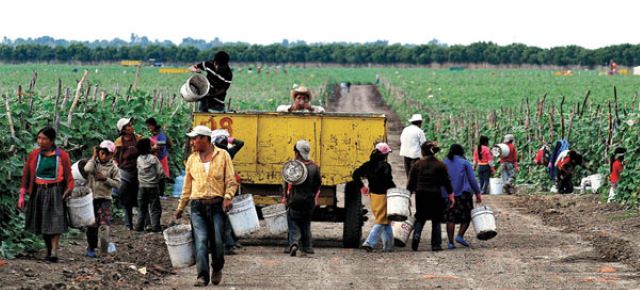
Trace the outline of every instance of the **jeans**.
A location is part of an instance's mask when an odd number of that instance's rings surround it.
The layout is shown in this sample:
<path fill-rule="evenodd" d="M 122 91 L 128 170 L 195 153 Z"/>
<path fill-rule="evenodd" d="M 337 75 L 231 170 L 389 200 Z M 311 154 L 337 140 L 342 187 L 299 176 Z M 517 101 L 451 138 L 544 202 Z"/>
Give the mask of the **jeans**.
<path fill-rule="evenodd" d="M 138 203 L 140 212 L 138 216 L 138 220 L 136 226 L 136 230 L 143 230 L 146 224 L 146 220 L 150 215 L 150 222 L 152 227 L 154 231 L 158 231 L 161 229 L 160 225 L 160 221 L 162 210 L 161 203 L 159 197 L 159 189 L 156 185 L 156 187 L 140 187 L 138 193 Z"/>
<path fill-rule="evenodd" d="M 516 173 L 514 164 L 509 162 L 505 162 L 500 166 L 502 166 L 502 170 L 501 177 L 503 184 L 503 191 L 508 194 L 513 194 L 514 192 Z"/>
<path fill-rule="evenodd" d="M 392 228 L 390 224 L 374 224 L 370 233 L 364 244 L 371 246 L 373 249 L 377 243 L 378 237 L 381 236 L 383 246 L 383 250 L 391 250 L 393 247 L 393 235 Z"/>
<path fill-rule="evenodd" d="M 233 231 L 233 229 L 228 216 L 229 215 L 225 214 L 223 215 L 224 221 L 224 241 L 225 249 L 230 250 L 232 250 L 235 246 L 237 239 Z"/>
<path fill-rule="evenodd" d="M 287 213 L 287 219 L 289 231 L 288 236 L 288 241 L 289 247 L 295 244 L 300 245 L 303 251 L 308 251 L 312 250 L 312 236 L 310 227 L 311 221 L 311 215 L 307 213 L 291 209 L 289 209 Z"/>
<path fill-rule="evenodd" d="M 222 234 L 224 224 L 223 217 L 222 202 L 215 204 L 204 204 L 198 200 L 191 200 L 191 221 L 193 230 L 196 255 L 196 265 L 198 278 L 203 278 L 208 284 L 209 280 L 209 251 L 211 248 L 212 258 L 212 264 L 213 272 L 217 272 L 221 271 L 224 265 L 224 248 Z"/>
<path fill-rule="evenodd" d="M 441 235 L 441 219 L 433 219 L 432 221 L 431 244 L 432 248 L 437 247 L 441 247 L 442 240 Z M 420 241 L 422 231 L 426 222 L 426 218 L 420 218 L 416 215 L 416 220 L 414 224 L 413 240 Z"/>
<path fill-rule="evenodd" d="M 488 165 L 479 165 L 478 168 L 479 185 L 481 190 L 482 194 L 488 194 L 489 192 L 489 186 L 491 174 L 491 167 Z"/>

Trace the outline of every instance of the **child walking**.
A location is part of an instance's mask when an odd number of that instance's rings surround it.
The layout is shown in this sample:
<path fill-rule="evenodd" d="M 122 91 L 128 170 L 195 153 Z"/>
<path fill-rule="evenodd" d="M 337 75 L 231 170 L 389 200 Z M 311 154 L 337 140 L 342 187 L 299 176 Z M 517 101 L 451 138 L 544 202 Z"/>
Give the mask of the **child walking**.
<path fill-rule="evenodd" d="M 138 204 L 140 211 L 136 225 L 135 230 L 140 232 L 144 229 L 148 211 L 153 232 L 161 232 L 160 220 L 162 209 L 160 201 L 160 182 L 165 176 L 162 165 L 158 158 L 152 153 L 151 142 L 148 138 L 139 140 L 136 146 L 139 154 L 137 161 L 138 180 L 139 184 L 138 199 Z"/>
<path fill-rule="evenodd" d="M 108 253 L 113 254 L 116 250 L 115 244 L 110 241 L 111 208 L 112 202 L 112 189 L 116 189 L 120 187 L 121 183 L 120 174 L 112 159 L 115 151 L 115 146 L 114 142 L 108 140 L 104 140 L 95 148 L 91 159 L 87 161 L 84 170 L 87 175 L 87 185 L 93 192 L 93 202 L 95 217 L 95 224 L 88 227 L 86 232 L 88 244 L 86 256 L 91 257 L 96 257 L 95 249 L 98 247 L 98 236 L 100 233 L 101 249 L 102 254 Z"/>

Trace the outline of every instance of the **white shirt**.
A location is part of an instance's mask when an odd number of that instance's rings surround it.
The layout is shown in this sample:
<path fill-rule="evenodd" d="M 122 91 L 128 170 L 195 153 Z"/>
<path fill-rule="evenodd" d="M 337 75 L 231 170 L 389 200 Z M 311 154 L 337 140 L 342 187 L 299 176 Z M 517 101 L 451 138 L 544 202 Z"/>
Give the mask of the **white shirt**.
<path fill-rule="evenodd" d="M 412 124 L 412 125 L 405 127 L 402 132 L 400 137 L 401 145 L 399 154 L 402 156 L 413 159 L 421 158 L 421 150 L 420 146 L 426 141 L 425 135 L 421 128 L 417 126 Z"/>
<path fill-rule="evenodd" d="M 291 105 L 281 105 L 277 107 L 276 112 L 289 112 L 289 107 L 290 109 Z M 310 106 L 315 110 L 311 113 L 324 113 L 325 111 L 325 109 L 323 107 L 319 106 Z M 306 110 L 296 110 L 291 112 L 300 112 L 309 113 L 310 111 Z"/>

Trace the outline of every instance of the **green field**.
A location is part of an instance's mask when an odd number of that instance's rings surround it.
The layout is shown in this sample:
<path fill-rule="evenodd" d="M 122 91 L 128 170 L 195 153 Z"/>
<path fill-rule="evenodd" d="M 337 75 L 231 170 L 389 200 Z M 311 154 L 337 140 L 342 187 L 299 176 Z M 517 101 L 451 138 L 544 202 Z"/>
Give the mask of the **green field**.
<path fill-rule="evenodd" d="M 530 161 L 540 144 L 560 139 L 564 119 L 566 135 L 574 148 L 585 155 L 587 161 L 577 174 L 581 176 L 608 172 L 607 153 L 619 144 L 629 149 L 627 170 L 623 173 L 620 201 L 634 208 L 638 203 L 640 146 L 637 126 L 640 76 L 607 76 L 595 71 L 578 71 L 569 76 L 555 76 L 554 71 L 534 70 L 472 70 L 456 71 L 415 68 L 314 68 L 288 67 L 276 75 L 271 66 L 258 75 L 255 69 L 249 74 L 246 66 L 234 67 L 234 80 L 228 95 L 232 110 L 254 110 L 273 111 L 278 105 L 290 102 L 289 92 L 293 84 L 302 84 L 310 87 L 315 96 L 313 104 L 323 104 L 338 83 L 349 81 L 355 84 L 373 84 L 378 74 L 380 81 L 378 88 L 387 102 L 404 120 L 412 113 L 422 113 L 427 120 L 423 126 L 429 139 L 438 140 L 445 149 L 452 143 L 464 144 L 470 151 L 481 133 L 491 137 L 492 142 L 499 142 L 504 133 L 515 133 L 523 171 L 518 175 L 518 182 L 550 185 L 543 168 L 534 166 Z M 127 92 L 135 77 L 136 68 L 111 65 L 91 66 L 32 64 L 0 66 L 0 90 L 2 106 L 0 110 L 0 146 L 0 192 L 7 193 L 0 196 L 0 223 L 5 242 L 0 250 L 0 257 L 21 251 L 26 244 L 18 242 L 25 235 L 20 229 L 22 215 L 13 215 L 25 153 L 36 147 L 34 134 L 44 125 L 54 123 L 56 114 L 60 118 L 58 144 L 70 151 L 74 160 L 90 155 L 90 148 L 102 139 L 116 139 L 115 123 L 120 117 L 131 116 L 139 119 L 135 125 L 138 132 L 147 133 L 142 120 L 152 116 L 158 119 L 174 142 L 171 169 L 174 176 L 180 171 L 184 133 L 190 126 L 189 114 L 193 105 L 182 101 L 178 90 L 190 74 L 160 74 L 158 68 L 142 67 L 138 90 Z M 89 96 L 80 98 L 69 125 L 67 119 L 77 84 L 85 69 L 89 71 L 88 82 L 84 84 L 82 92 L 89 91 Z M 63 89 L 69 88 L 71 99 L 59 98 L 57 110 L 55 106 L 59 78 Z M 33 91 L 27 91 L 34 71 L 39 75 Z M 9 104 L 13 125 L 10 129 L 5 103 Z M 546 93 L 544 109 L 538 113 L 539 102 Z M 559 113 L 562 96 L 566 97 L 562 118 Z M 589 89 L 591 93 L 586 106 L 582 106 L 585 94 Z M 23 97 L 18 99 L 17 90 L 22 85 Z M 614 86 L 617 90 L 618 102 L 613 99 Z M 609 134 L 609 119 L 614 126 Z M 105 100 L 99 98 L 104 90 Z M 524 99 L 529 101 L 528 110 Z"/>

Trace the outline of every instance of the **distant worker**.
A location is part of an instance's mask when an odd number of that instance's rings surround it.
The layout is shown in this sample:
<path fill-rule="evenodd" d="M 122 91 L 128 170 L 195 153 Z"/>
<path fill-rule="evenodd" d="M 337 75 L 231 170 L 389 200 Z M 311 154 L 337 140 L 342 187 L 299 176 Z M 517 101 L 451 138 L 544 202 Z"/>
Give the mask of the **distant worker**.
<path fill-rule="evenodd" d="M 509 154 L 505 157 L 501 157 L 499 161 L 501 166 L 501 178 L 503 183 L 503 187 L 504 191 L 508 194 L 513 194 L 515 181 L 516 176 L 519 171 L 518 158 L 517 154 L 517 150 L 514 143 L 514 137 L 511 133 L 504 136 L 503 142 L 508 146 L 509 150 Z"/>
<path fill-rule="evenodd" d="M 616 193 L 620 179 L 621 174 L 624 169 L 624 160 L 627 149 L 623 147 L 619 147 L 615 149 L 613 154 L 610 159 L 610 179 L 611 187 L 609 193 L 608 199 L 607 200 L 607 204 L 615 200 Z"/>
<path fill-rule="evenodd" d="M 556 165 L 558 173 L 557 179 L 557 183 L 558 193 L 563 194 L 572 193 L 574 188 L 572 182 L 572 178 L 575 172 L 575 167 L 583 164 L 583 157 L 574 150 L 568 150 L 568 152 L 561 158 L 557 161 Z"/>
<path fill-rule="evenodd" d="M 617 74 L 617 66 L 616 62 L 611 59 L 609 63 L 609 67 L 610 67 L 609 73 L 610 75 L 614 75 Z"/>
<path fill-rule="evenodd" d="M 426 140 L 425 134 L 421 127 L 422 125 L 422 118 L 421 114 L 413 114 L 409 121 L 410 125 L 404 128 L 400 137 L 401 144 L 400 151 L 400 155 L 404 157 L 404 166 L 406 175 L 409 176 L 410 169 L 414 163 L 420 159 L 421 155 L 421 146 Z"/>
<path fill-rule="evenodd" d="M 190 67 L 190 71 L 197 72 L 206 71 L 208 82 L 209 80 L 210 86 L 209 93 L 200 100 L 199 109 L 200 112 L 206 112 L 215 111 L 219 112 L 225 110 L 225 101 L 226 93 L 232 82 L 232 73 L 228 64 L 230 57 L 225 51 L 218 51 L 214 56 L 213 60 L 200 63 Z"/>
<path fill-rule="evenodd" d="M 296 86 L 291 92 L 291 96 L 295 102 L 291 105 L 281 105 L 277 108 L 276 112 L 303 112 L 320 113 L 324 113 L 325 109 L 320 106 L 314 106 L 309 103 L 312 97 L 311 92 L 304 86 Z"/>

